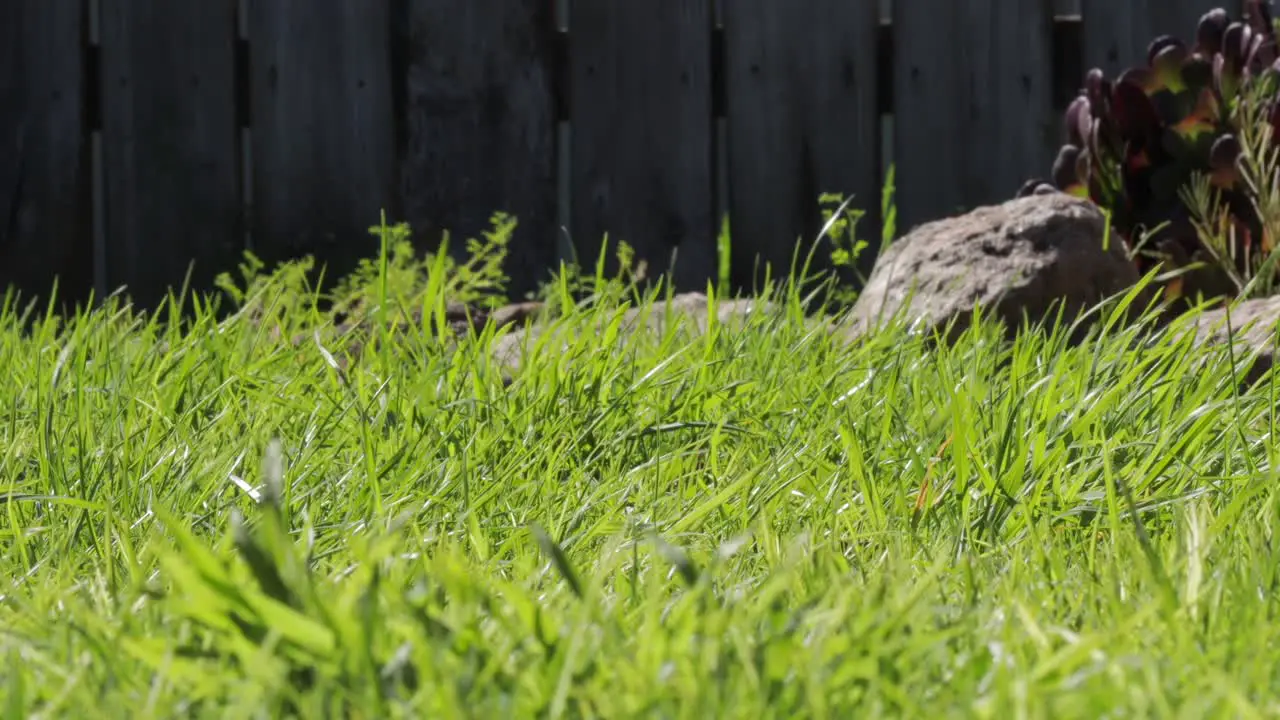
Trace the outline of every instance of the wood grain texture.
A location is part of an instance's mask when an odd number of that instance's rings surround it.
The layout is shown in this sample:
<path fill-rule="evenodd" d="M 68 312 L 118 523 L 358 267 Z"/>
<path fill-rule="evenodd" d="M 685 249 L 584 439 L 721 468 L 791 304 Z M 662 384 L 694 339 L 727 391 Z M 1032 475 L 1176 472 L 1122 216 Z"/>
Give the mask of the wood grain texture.
<path fill-rule="evenodd" d="M 877 110 L 877 55 L 878 9 L 874 4 L 826 0 L 790 4 L 769 0 L 735 0 L 724 7 L 727 137 L 733 273 L 734 284 L 752 291 L 764 278 L 764 263 L 770 264 L 775 281 L 789 273 L 798 240 L 803 243 L 795 264 L 801 266 L 822 223 L 819 195 L 826 192 L 855 196 L 852 207 L 869 212 L 859 229 L 871 242 L 879 239 L 879 116 Z M 814 253 L 812 270 L 830 268 L 830 244 L 822 243 Z"/>
<path fill-rule="evenodd" d="M 650 276 L 668 272 L 672 248 L 678 248 L 676 267 L 666 276 L 680 289 L 703 290 L 715 274 L 715 235 L 713 181 L 713 123 L 711 113 L 711 8 L 709 0 L 655 0 L 649 3 L 626 0 L 578 0 L 570 6 L 571 186 L 571 234 L 580 264 L 593 268 L 606 232 L 611 240 L 607 268 L 613 271 L 613 250 L 622 239 L 635 248 L 637 260 L 646 260 Z"/>
<path fill-rule="evenodd" d="M 1189 42 L 1193 40 L 1200 17 L 1206 12 L 1217 7 L 1222 7 L 1239 18 L 1243 7 L 1242 0 L 1127 0 L 1123 3 L 1112 0 L 1079 0 L 1084 28 L 1082 56 L 1085 69 L 1099 67 L 1112 78 L 1125 68 L 1146 62 L 1147 47 L 1152 40 L 1161 35 L 1170 34 Z"/>
<path fill-rule="evenodd" d="M 552 4 L 542 0 L 409 0 L 405 133 L 406 147 L 400 173 L 400 188 L 405 217 L 421 250 L 436 251 L 444 230 L 449 233 L 451 251 L 461 253 L 465 237 L 477 237 L 491 226 L 491 218 L 498 210 L 514 216 L 518 224 L 511 241 L 506 269 L 511 281 L 508 291 L 517 298 L 534 289 L 556 264 L 557 228 L 556 120 L 553 89 L 555 16 Z"/>
<path fill-rule="evenodd" d="M 193 288 L 208 288 L 217 272 L 233 269 L 242 249 L 238 135 L 235 99 L 235 44 L 234 3 L 217 2 L 177 3 L 145 0 L 114 0 L 102 4 L 101 68 L 103 169 L 106 208 L 105 229 L 109 262 L 106 271 L 109 291 L 125 283 L 138 306 L 153 307 L 170 288 L 179 290 L 190 266 Z"/>
<path fill-rule="evenodd" d="M 897 166 L 899 233 L 906 232 L 919 223 L 946 217 L 975 207 L 1010 200 L 1026 178 L 1042 175 L 1051 164 L 1058 141 L 1052 98 L 1052 9 L 1048 3 L 1022 0 L 973 0 L 939 3 L 934 0 L 895 0 L 893 30 L 896 48 L 896 66 L 894 70 L 895 126 L 894 158 Z"/>
<path fill-rule="evenodd" d="M 59 302 L 73 305 L 86 299 L 92 283 L 91 185 L 88 131 L 85 120 L 85 22 L 79 0 L 11 0 L 0 4 L 0 292 L 11 286 L 20 291 L 24 303 L 39 297 L 42 307 L 57 281 Z"/>
<path fill-rule="evenodd" d="M 400 213 L 395 203 L 396 160 L 390 3 L 341 0 L 251 0 L 248 18 L 253 175 L 252 236 L 255 252 L 272 261 L 312 254 L 326 269 L 326 280 L 334 280 L 352 270 L 360 259 L 376 255 L 379 239 L 368 230 L 379 224 L 382 210 L 393 223 Z"/>

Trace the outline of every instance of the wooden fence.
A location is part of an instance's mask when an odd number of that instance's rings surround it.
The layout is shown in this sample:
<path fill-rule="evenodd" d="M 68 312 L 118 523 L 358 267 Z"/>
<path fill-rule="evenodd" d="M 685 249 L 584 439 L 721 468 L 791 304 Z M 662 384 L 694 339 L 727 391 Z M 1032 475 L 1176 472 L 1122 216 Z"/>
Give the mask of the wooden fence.
<path fill-rule="evenodd" d="M 1147 40 L 1166 31 L 1191 39 L 1198 16 L 1218 4 L 1238 12 L 1240 0 L 894 0 L 889 14 L 869 0 L 573 0 L 563 12 L 550 0 L 209 0 L 0 0 L 0 283 L 42 295 L 57 275 L 64 300 L 127 285 L 138 304 L 151 305 L 194 264 L 194 285 L 207 288 L 214 273 L 234 268 L 246 246 L 270 262 L 311 252 L 339 274 L 376 249 L 368 229 L 385 209 L 390 220 L 409 222 L 422 249 L 434 249 L 444 228 L 458 238 L 479 233 L 497 209 L 519 219 L 509 267 L 516 292 L 530 290 L 569 252 L 593 264 L 603 232 L 628 241 L 659 270 L 678 248 L 673 277 L 681 288 L 701 288 L 716 268 L 715 238 L 722 217 L 731 218 L 734 283 L 751 287 L 762 259 L 785 271 L 797 238 L 814 236 L 820 192 L 854 194 L 875 239 L 884 167 L 897 166 L 899 228 L 1011 196 L 1025 178 L 1047 172 L 1059 140 L 1060 114 L 1090 65 L 1113 70 L 1144 58 Z"/>

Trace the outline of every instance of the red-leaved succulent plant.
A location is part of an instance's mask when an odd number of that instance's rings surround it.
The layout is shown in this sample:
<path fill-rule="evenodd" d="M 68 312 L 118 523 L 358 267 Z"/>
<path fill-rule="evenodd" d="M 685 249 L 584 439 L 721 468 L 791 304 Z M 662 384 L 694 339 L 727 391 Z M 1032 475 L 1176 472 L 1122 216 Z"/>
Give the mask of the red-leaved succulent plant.
<path fill-rule="evenodd" d="M 1280 76 L 1275 27 L 1266 1 L 1247 0 L 1245 18 L 1237 21 L 1221 8 L 1201 16 L 1193 45 L 1168 35 L 1155 38 L 1149 45 L 1145 64 L 1125 70 L 1112 82 L 1096 67 L 1086 74 L 1084 86 L 1065 112 L 1066 142 L 1057 153 L 1050 182 L 1032 180 L 1023 185 L 1018 196 L 1057 190 L 1089 199 L 1109 212 L 1113 231 L 1132 246 L 1147 236 L 1148 244 L 1134 258 L 1144 273 L 1160 261 L 1171 270 L 1202 260 L 1212 264 L 1184 189 L 1201 172 L 1216 191 L 1227 227 L 1234 228 L 1232 257 L 1267 255 L 1273 248 L 1272 231 L 1260 219 L 1253 188 L 1241 174 L 1242 139 L 1263 123 L 1280 139 Z M 1181 279 L 1165 284 L 1167 298 L 1209 287 L 1185 287 Z M 1204 273 L 1200 273 L 1201 285 L 1221 289 Z"/>

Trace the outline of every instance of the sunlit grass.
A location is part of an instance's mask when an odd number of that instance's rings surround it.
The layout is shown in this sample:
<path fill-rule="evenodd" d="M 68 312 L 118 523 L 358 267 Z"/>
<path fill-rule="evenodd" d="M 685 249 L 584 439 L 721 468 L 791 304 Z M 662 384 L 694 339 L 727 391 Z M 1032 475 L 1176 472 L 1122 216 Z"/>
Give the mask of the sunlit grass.
<path fill-rule="evenodd" d="M 454 345 L 436 341 L 431 322 L 342 364 L 344 338 L 310 332 L 321 316 L 305 296 L 273 279 L 254 291 L 265 304 L 219 321 L 209 308 L 181 327 L 165 312 L 144 320 L 114 302 L 59 326 L 39 322 L 24 332 L 13 310 L 0 317 L 3 424 L 0 616 L 4 704 L 9 716 L 430 717 L 1243 717 L 1276 714 L 1280 550 L 1274 391 L 1267 381 L 1240 395 L 1231 357 L 1182 335 L 1116 324 L 1075 346 L 1064 331 L 1029 332 L 1008 344 L 994 324 L 982 320 L 951 346 L 938 347 L 898 325 L 856 342 L 802 317 L 796 293 L 775 297 L 773 308 L 696 333 L 680 321 L 622 339 L 620 293 L 560 313 L 553 332 L 532 340 L 509 388 L 487 352 L 501 333 L 491 327 Z M 416 303 L 438 309 L 446 291 L 439 283 Z"/>

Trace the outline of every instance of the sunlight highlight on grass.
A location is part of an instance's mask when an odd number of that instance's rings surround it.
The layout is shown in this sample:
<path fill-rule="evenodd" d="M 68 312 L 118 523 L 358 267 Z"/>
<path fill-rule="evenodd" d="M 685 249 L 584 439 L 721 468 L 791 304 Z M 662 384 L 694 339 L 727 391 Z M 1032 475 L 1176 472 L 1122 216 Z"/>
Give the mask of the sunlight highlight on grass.
<path fill-rule="evenodd" d="M 508 388 L 491 350 L 511 329 L 438 340 L 448 283 L 417 284 L 415 272 L 384 247 L 376 273 L 350 285 L 381 319 L 413 307 L 429 309 L 409 331 L 381 333 L 378 350 L 347 359 L 349 339 L 317 330 L 324 313 L 295 266 L 241 285 L 234 312 L 219 320 L 211 306 L 180 325 L 163 312 L 143 318 L 114 299 L 61 325 L 38 319 L 27 329 L 12 306 L 0 316 L 0 358 L 5 366 L 0 611 L 4 704 L 16 716 L 100 713 L 110 716 L 503 717 L 1246 716 L 1275 714 L 1280 566 L 1274 403 L 1267 383 L 1240 396 L 1228 353 L 1196 346 L 1190 337 L 1113 322 L 1077 346 L 1063 330 L 1029 332 L 1011 344 L 985 319 L 950 345 L 937 345 L 899 325 L 856 341 L 796 311 L 804 301 L 795 285 L 748 318 L 711 323 L 704 333 L 674 314 L 654 332 L 626 332 L 618 310 L 662 298 L 591 278 L 551 282 L 552 334 L 531 340 Z M 586 287 L 586 303 L 563 302 Z"/>

